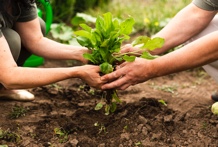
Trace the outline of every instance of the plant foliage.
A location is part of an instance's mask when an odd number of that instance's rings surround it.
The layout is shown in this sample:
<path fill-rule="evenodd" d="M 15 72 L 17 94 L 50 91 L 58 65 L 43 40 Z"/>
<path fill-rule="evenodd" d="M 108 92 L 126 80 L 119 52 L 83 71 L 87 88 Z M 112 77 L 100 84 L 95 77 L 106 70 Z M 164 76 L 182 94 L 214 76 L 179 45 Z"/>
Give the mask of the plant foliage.
<path fill-rule="evenodd" d="M 135 60 L 134 52 L 125 53 L 121 54 L 120 52 L 121 46 L 124 41 L 129 39 L 132 32 L 135 21 L 132 17 L 127 18 L 127 19 L 122 21 L 116 18 L 113 18 L 110 12 L 103 14 L 103 16 L 98 16 L 95 24 L 95 28 L 92 28 L 84 23 L 79 25 L 82 29 L 74 32 L 75 35 L 79 44 L 88 48 L 92 53 L 85 53 L 83 57 L 92 62 L 92 63 L 96 65 L 100 65 L 101 73 L 106 74 L 111 73 L 115 68 L 116 63 L 122 61 L 126 61 L 131 62 Z M 144 51 L 141 57 L 148 59 L 153 59 L 158 56 L 153 56 L 148 52 L 160 47 L 163 45 L 164 41 L 162 38 L 154 38 L 152 39 L 148 37 L 144 36 L 140 36 L 133 42 L 133 46 L 140 45 L 140 50 Z M 120 103 L 116 90 L 112 89 L 106 91 L 104 97 L 106 98 L 107 102 L 105 106 L 106 115 L 116 110 L 116 103 Z M 96 107 L 96 111 L 102 108 L 104 104 L 100 103 Z"/>

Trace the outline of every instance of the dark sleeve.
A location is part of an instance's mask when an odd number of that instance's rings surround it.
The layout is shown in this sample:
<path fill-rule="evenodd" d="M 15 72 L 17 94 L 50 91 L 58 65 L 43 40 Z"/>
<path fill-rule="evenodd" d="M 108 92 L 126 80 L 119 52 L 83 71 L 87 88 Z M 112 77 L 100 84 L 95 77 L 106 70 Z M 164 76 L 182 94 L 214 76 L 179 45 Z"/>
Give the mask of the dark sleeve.
<path fill-rule="evenodd" d="M 20 13 L 21 13 L 18 19 L 17 18 L 17 22 L 23 22 L 30 21 L 38 17 L 37 13 L 37 9 L 35 4 L 31 4 L 31 7 L 30 8 L 26 8 L 22 6 L 20 6 Z"/>
<path fill-rule="evenodd" d="M 1 38 L 3 34 L 2 33 L 2 29 L 4 22 L 1 12 L 0 13 L 0 38 Z"/>
<path fill-rule="evenodd" d="M 2 36 L 2 31 L 0 27 L 0 39 Z"/>
<path fill-rule="evenodd" d="M 218 0 L 193 0 L 193 3 L 198 7 L 205 10 L 210 11 L 218 10 Z"/>

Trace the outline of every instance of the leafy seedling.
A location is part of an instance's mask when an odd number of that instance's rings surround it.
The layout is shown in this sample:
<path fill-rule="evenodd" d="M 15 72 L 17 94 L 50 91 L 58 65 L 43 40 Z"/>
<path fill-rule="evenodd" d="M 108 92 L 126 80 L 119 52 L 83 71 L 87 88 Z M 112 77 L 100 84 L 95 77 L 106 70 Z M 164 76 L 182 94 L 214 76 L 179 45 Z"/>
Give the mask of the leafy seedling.
<path fill-rule="evenodd" d="M 158 100 L 158 102 L 165 106 L 167 106 L 167 103 L 165 101 L 161 99 L 162 100 Z"/>
<path fill-rule="evenodd" d="M 153 56 L 148 52 L 161 47 L 165 41 L 161 38 L 155 38 L 151 39 L 151 38 L 145 36 L 141 36 L 136 39 L 132 44 L 134 46 L 141 46 L 136 51 L 125 53 L 120 53 L 121 47 L 123 41 L 128 40 L 133 29 L 133 26 L 135 22 L 132 17 L 127 18 L 126 20 L 122 21 L 116 18 L 113 18 L 111 13 L 109 12 L 104 14 L 102 16 L 98 16 L 96 20 L 95 27 L 93 28 L 85 24 L 80 24 L 81 30 L 75 31 L 74 33 L 79 44 L 88 48 L 92 52 L 83 54 L 85 59 L 89 60 L 92 64 L 100 66 L 101 73 L 104 75 L 113 72 L 115 69 L 116 63 L 123 61 L 133 62 L 138 55 L 139 49 L 142 53 L 140 57 L 148 59 L 154 59 L 159 56 Z M 95 109 L 98 110 L 105 108 L 105 114 L 107 115 L 114 112 L 117 107 L 117 103 L 120 103 L 122 101 L 119 98 L 115 89 L 111 89 L 103 91 L 103 98 L 106 99 L 106 103 L 101 102 L 97 105 Z"/>
<path fill-rule="evenodd" d="M 5 130 L 0 129 L 0 140 L 5 140 L 5 141 L 17 143 L 21 141 L 21 139 L 22 141 L 21 136 L 14 132 L 8 130 L 4 131 Z"/>
<path fill-rule="evenodd" d="M 104 125 L 105 124 L 100 124 L 97 122 L 95 123 L 94 124 L 95 127 L 99 127 L 99 131 L 98 134 L 101 134 L 102 132 L 107 133 L 106 128 Z"/>
<path fill-rule="evenodd" d="M 12 108 L 12 112 L 9 114 L 11 119 L 16 119 L 20 117 L 25 116 L 28 110 L 28 108 L 25 108 L 21 106 L 16 106 Z"/>
<path fill-rule="evenodd" d="M 54 130 L 55 134 L 59 137 L 59 141 L 60 143 L 64 143 L 64 142 L 68 141 L 68 135 L 69 133 L 63 129 L 61 128 L 55 128 Z"/>

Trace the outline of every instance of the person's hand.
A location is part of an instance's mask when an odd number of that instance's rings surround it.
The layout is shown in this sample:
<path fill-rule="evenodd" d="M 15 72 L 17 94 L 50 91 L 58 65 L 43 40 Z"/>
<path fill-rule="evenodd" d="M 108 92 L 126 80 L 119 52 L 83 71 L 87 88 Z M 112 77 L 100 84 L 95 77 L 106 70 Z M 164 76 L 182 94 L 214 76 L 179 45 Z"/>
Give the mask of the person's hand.
<path fill-rule="evenodd" d="M 125 62 L 118 66 L 117 65 L 116 71 L 113 72 L 103 76 L 101 78 L 102 81 L 107 82 L 106 84 L 103 84 L 102 89 L 113 89 L 111 88 L 121 89 L 123 90 L 129 87 L 129 86 L 144 82 L 151 78 L 152 74 L 150 72 L 151 68 L 150 67 L 150 60 L 148 60 L 141 58 L 135 58 L 137 59 L 133 62 Z"/>
<path fill-rule="evenodd" d="M 79 72 L 79 77 L 83 80 L 90 86 L 95 88 L 99 88 L 98 89 L 102 86 L 102 84 L 105 82 L 100 79 L 101 78 L 99 72 L 100 74 L 100 68 L 99 66 L 89 65 L 83 65 L 85 66 L 80 66 L 78 67 L 79 69 L 78 68 Z"/>
<path fill-rule="evenodd" d="M 120 52 L 121 53 L 127 53 L 131 52 L 133 55 L 140 56 L 142 52 L 142 50 L 141 50 L 139 45 L 133 47 L 132 44 L 127 44 L 123 46 L 122 45 Z"/>
<path fill-rule="evenodd" d="M 89 51 L 86 47 L 78 47 L 72 51 L 74 51 L 74 54 L 75 58 L 82 62 L 82 63 L 87 64 L 88 62 L 88 60 L 83 57 L 83 54 L 86 53 L 90 53 L 90 49 Z"/>

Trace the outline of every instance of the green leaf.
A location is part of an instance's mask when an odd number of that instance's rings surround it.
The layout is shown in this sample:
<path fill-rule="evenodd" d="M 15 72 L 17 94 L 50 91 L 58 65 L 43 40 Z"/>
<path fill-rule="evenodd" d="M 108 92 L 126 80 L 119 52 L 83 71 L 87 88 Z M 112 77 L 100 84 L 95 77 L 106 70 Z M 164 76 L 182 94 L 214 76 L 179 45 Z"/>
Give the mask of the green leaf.
<path fill-rule="evenodd" d="M 112 14 L 110 12 L 103 14 L 104 18 L 105 31 L 106 29 L 108 33 L 109 32 L 111 31 L 112 23 Z"/>
<path fill-rule="evenodd" d="M 98 30 L 101 34 L 104 38 L 106 36 L 105 33 L 106 35 L 104 24 L 104 19 L 100 16 L 98 16 L 96 22 L 96 30 Z"/>
<path fill-rule="evenodd" d="M 137 57 L 133 56 L 124 55 L 123 58 L 125 61 L 131 62 L 135 61 L 135 58 Z"/>
<path fill-rule="evenodd" d="M 123 22 L 121 23 L 120 28 L 121 29 L 120 32 L 122 34 L 128 35 L 132 32 L 133 26 L 135 22 L 133 18 L 129 18 L 127 19 Z"/>
<path fill-rule="evenodd" d="M 157 101 L 165 106 L 167 106 L 167 103 L 163 100 L 159 100 Z"/>
<path fill-rule="evenodd" d="M 95 58 L 94 58 L 92 54 L 86 53 L 84 53 L 83 56 L 84 58 L 90 61 L 94 64 L 97 64 L 97 62 Z"/>
<path fill-rule="evenodd" d="M 113 66 L 110 64 L 106 62 L 104 64 L 103 62 L 100 66 L 100 69 L 103 74 L 107 74 L 112 72 L 113 70 Z"/>
<path fill-rule="evenodd" d="M 110 56 L 109 52 L 107 48 L 100 47 L 99 50 L 98 50 L 104 62 L 108 62 L 108 58 L 110 58 Z"/>
<path fill-rule="evenodd" d="M 150 40 L 146 41 L 148 42 L 142 47 L 145 48 L 151 51 L 157 49 L 157 48 L 161 48 L 163 46 L 164 42 L 165 42 L 163 38 L 157 37 L 155 38 L 154 38 Z"/>
<path fill-rule="evenodd" d="M 101 47 L 107 47 L 109 42 L 110 42 L 110 39 L 107 39 L 103 41 L 101 45 Z"/>
<path fill-rule="evenodd" d="M 117 103 L 121 103 L 121 101 L 118 96 L 116 91 L 115 89 L 112 95 L 112 97 Z"/>
<path fill-rule="evenodd" d="M 75 31 L 74 33 L 75 35 L 84 37 L 89 39 L 90 41 L 92 36 L 90 32 L 83 30 L 78 30 L 80 31 Z"/>
<path fill-rule="evenodd" d="M 94 38 L 96 41 L 97 42 L 93 45 L 100 46 L 101 44 L 103 39 L 101 35 L 99 34 L 101 33 L 97 33 L 99 32 L 95 30 L 95 31 L 92 32 L 92 40 Z"/>
<path fill-rule="evenodd" d="M 116 18 L 115 18 L 112 23 L 115 29 L 118 28 L 120 28 L 120 24 L 118 19 Z"/>
<path fill-rule="evenodd" d="M 134 46 L 141 44 L 145 44 L 149 41 L 147 40 L 150 40 L 150 38 L 146 36 L 140 36 L 136 38 L 132 43 L 133 47 Z"/>
<path fill-rule="evenodd" d="M 117 107 L 117 104 L 114 102 L 112 102 L 110 108 L 110 112 L 112 112 L 112 113 L 116 111 Z"/>
<path fill-rule="evenodd" d="M 82 28 L 86 31 L 91 32 L 92 28 L 85 24 L 80 24 L 81 28 Z"/>
<path fill-rule="evenodd" d="M 79 24 L 84 23 L 85 23 L 85 19 L 80 17 L 75 16 L 75 18 L 74 16 L 71 20 L 71 24 L 74 26 L 79 26 Z"/>
<path fill-rule="evenodd" d="M 86 22 L 90 22 L 95 23 L 96 22 L 96 18 L 90 15 L 83 13 L 77 13 L 76 16 L 77 17 L 83 18 Z"/>
<path fill-rule="evenodd" d="M 89 49 L 93 46 L 92 45 L 89 39 L 84 37 L 78 36 L 80 37 L 76 37 L 77 42 L 82 46 L 88 47 Z"/>
<path fill-rule="evenodd" d="M 103 108 L 103 104 L 101 102 L 99 103 L 95 106 L 95 110 L 97 110 L 97 111 Z"/>
<path fill-rule="evenodd" d="M 121 48 L 121 41 L 117 40 L 118 41 L 114 41 L 113 46 L 109 48 L 110 52 L 110 53 L 114 54 L 112 53 L 116 53 L 120 52 Z"/>
<path fill-rule="evenodd" d="M 142 58 L 150 60 L 154 59 L 160 56 L 154 56 L 149 53 L 149 52 L 146 51 L 142 53 L 144 54 L 141 55 Z"/>
<path fill-rule="evenodd" d="M 110 105 L 106 104 L 105 107 L 105 115 L 109 115 L 110 113 Z"/>

